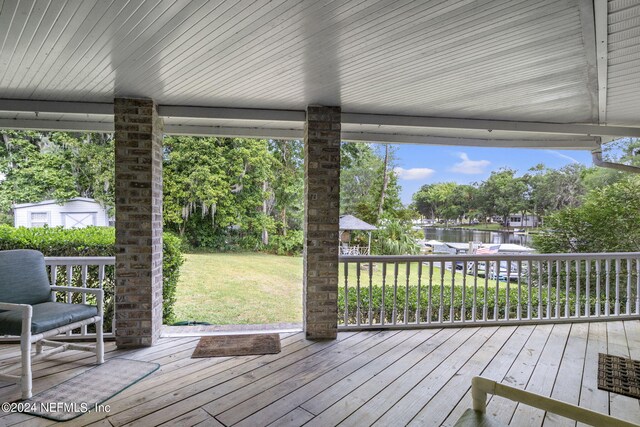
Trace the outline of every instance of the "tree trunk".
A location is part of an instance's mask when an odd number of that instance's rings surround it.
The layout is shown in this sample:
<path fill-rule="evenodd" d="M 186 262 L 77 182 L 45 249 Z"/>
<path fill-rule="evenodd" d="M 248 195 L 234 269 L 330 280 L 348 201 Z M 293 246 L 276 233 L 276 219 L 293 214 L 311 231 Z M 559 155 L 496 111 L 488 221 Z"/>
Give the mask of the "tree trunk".
<path fill-rule="evenodd" d="M 263 181 L 263 213 L 265 216 L 268 215 L 268 205 L 266 197 L 268 186 L 268 185 L 267 181 Z M 269 241 L 269 238 L 268 231 L 265 226 L 263 226 L 262 235 L 262 241 L 263 245 L 268 245 Z"/>
<path fill-rule="evenodd" d="M 286 207 L 287 206 L 283 207 L 281 215 L 282 224 L 283 236 L 287 237 L 287 218 Z"/>
<path fill-rule="evenodd" d="M 378 214 L 377 216 L 379 220 L 382 215 L 384 200 L 385 200 L 388 183 L 389 178 L 387 168 L 388 170 L 389 154 L 389 146 L 387 143 L 385 146 L 385 153 L 383 169 L 383 179 L 381 192 L 380 199 L 378 207 Z"/>

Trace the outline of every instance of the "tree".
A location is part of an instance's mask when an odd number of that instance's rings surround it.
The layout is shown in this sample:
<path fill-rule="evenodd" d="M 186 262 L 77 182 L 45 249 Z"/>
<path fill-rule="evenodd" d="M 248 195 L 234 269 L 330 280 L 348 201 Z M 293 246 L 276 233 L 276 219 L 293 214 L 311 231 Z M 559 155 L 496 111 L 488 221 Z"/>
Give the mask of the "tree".
<path fill-rule="evenodd" d="M 265 191 L 265 182 L 270 182 L 272 178 L 271 168 L 272 164 L 266 140 L 218 138 L 170 137 L 165 139 L 164 178 L 164 220 L 166 225 L 177 230 L 182 235 L 190 229 L 192 237 L 200 234 L 204 236 L 221 237 L 229 226 L 254 235 L 259 235 L 273 227 L 271 218 L 264 213 L 264 201 L 268 196 Z"/>
<path fill-rule="evenodd" d="M 601 252 L 640 251 L 640 229 L 637 225 L 640 221 L 640 177 L 632 176 L 603 188 L 590 191 L 581 206 L 573 208 L 566 208 L 547 217 L 545 222 L 548 232 L 534 236 L 534 245 L 540 252 L 547 253 L 580 252 Z"/>
<path fill-rule="evenodd" d="M 546 168 L 544 165 L 540 164 L 530 169 L 528 173 L 524 175 L 523 180 L 528 186 L 526 209 L 540 216 L 544 216 L 549 213 L 568 207 L 575 207 L 579 205 L 585 192 L 585 187 L 583 181 L 583 176 L 586 168 L 582 165 L 576 163 L 572 163 L 557 170 Z"/>
<path fill-rule="evenodd" d="M 446 183 L 440 183 L 424 185 L 413 196 L 414 203 L 420 213 L 433 219 L 442 219 L 449 220 L 457 217 L 458 210 L 455 207 L 454 196 L 457 186 L 455 182 L 448 182 Z"/>
<path fill-rule="evenodd" d="M 114 147 L 112 135 L 107 134 L 89 133 L 85 134 L 60 132 L 13 131 L 5 130 L 0 132 L 2 138 L 0 142 L 0 173 L 3 179 L 0 183 L 0 207 L 6 223 L 10 217 L 12 204 L 39 201 L 51 199 L 61 202 L 78 196 L 93 198 L 99 201 L 112 213 L 114 204 Z"/>
<path fill-rule="evenodd" d="M 303 156 L 303 143 L 299 140 L 288 141 L 270 140 L 269 149 L 273 157 L 272 169 L 273 173 L 273 181 L 270 188 L 273 193 L 273 207 L 278 217 L 279 229 L 285 237 L 289 228 L 302 229 L 304 179 Z"/>
<path fill-rule="evenodd" d="M 525 181 L 523 179 L 515 177 L 516 170 L 505 168 L 500 170 L 492 172 L 489 178 L 480 185 L 479 190 L 480 208 L 486 216 L 490 216 L 497 215 L 503 218 L 503 222 L 506 224 L 511 213 L 520 212 L 526 209 L 525 195 L 527 188 Z"/>
<path fill-rule="evenodd" d="M 341 147 L 340 209 L 342 213 L 355 215 L 367 222 L 374 224 L 378 223 L 382 218 L 395 218 L 403 208 L 399 197 L 400 189 L 396 174 L 392 171 L 393 161 L 393 151 L 391 147 L 382 154 L 373 145 L 364 143 L 343 143 Z"/>

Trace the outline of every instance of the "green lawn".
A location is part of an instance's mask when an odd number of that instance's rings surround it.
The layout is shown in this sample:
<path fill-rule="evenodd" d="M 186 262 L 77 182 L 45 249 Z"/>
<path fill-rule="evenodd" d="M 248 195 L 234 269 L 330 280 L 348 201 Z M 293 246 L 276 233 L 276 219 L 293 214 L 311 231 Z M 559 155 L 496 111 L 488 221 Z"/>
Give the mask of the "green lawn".
<path fill-rule="evenodd" d="M 185 255 L 186 260 L 182 268 L 177 290 L 176 317 L 177 321 L 190 320 L 202 321 L 220 325 L 227 324 L 261 324 L 285 322 L 302 323 L 302 258 L 250 253 L 245 254 L 231 253 L 199 253 Z"/>
<path fill-rule="evenodd" d="M 302 323 L 302 258 L 251 253 L 194 253 L 185 255 L 186 260 L 181 269 L 180 279 L 177 290 L 177 300 L 175 308 L 177 321 L 202 321 L 220 325 L 227 324 L 254 324 L 287 322 Z M 373 285 L 382 285 L 382 265 L 374 265 L 372 280 Z M 400 264 L 398 270 L 398 287 L 406 286 L 406 264 Z M 354 264 L 349 264 L 349 287 L 355 287 L 357 282 L 357 270 Z M 360 278 L 362 288 L 368 287 L 369 279 L 368 265 L 363 265 Z M 417 282 L 417 263 L 411 263 L 410 285 L 415 286 Z M 393 265 L 387 268 L 386 285 L 393 288 Z M 433 275 L 433 285 L 440 285 L 440 271 L 435 267 Z M 344 290 L 344 268 L 340 265 L 340 290 Z M 445 286 L 451 286 L 451 273 L 446 271 L 444 278 Z M 429 270 L 425 267 L 423 271 L 423 285 L 427 284 Z M 456 274 L 456 285 L 462 285 L 462 274 Z M 467 276 L 468 284 L 472 284 L 472 276 Z"/>

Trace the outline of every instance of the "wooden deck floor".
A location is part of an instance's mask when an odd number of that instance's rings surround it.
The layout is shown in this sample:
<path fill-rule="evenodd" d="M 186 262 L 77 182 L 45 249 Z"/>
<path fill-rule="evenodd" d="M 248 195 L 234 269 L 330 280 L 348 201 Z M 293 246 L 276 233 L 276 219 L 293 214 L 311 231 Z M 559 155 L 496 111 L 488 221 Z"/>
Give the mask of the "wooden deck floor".
<path fill-rule="evenodd" d="M 89 413 L 63 425 L 119 426 L 123 425 L 282 426 L 318 426 L 415 425 L 428 426 L 451 425 L 470 404 L 470 378 L 479 375 L 636 422 L 640 421 L 640 400 L 597 390 L 597 356 L 601 352 L 640 359 L 640 320 L 622 322 L 562 324 L 426 330 L 341 333 L 335 342 L 315 342 L 304 340 L 302 333 L 282 335 L 282 353 L 275 355 L 203 359 L 189 358 L 198 338 L 165 338 L 155 347 L 132 351 L 117 351 L 112 342 L 107 345 L 107 357 L 122 357 L 158 362 L 162 367 L 149 377 L 108 401 L 111 411 L 106 414 Z M 92 367 L 92 359 L 85 353 L 69 351 L 34 365 L 34 391 L 38 392 Z M 569 421 L 501 398 L 493 398 L 487 410 L 512 426 L 537 426 L 576 425 Z M 21 414 L 4 414 L 0 415 L 0 425 L 45 426 L 53 422 Z M 16 386 L 0 384 L 0 402 L 16 400 L 19 396 Z M 17 355 L 17 346 L 2 345 L 0 349 L 0 364 Z"/>

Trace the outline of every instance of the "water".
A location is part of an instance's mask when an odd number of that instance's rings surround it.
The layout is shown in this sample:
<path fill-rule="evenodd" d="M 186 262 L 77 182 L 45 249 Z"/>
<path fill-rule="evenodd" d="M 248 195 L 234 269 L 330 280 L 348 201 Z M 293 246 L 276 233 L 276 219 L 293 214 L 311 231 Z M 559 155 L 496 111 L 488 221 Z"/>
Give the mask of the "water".
<path fill-rule="evenodd" d="M 424 227 L 425 240 L 436 240 L 444 242 L 463 243 L 467 243 L 471 241 L 480 242 L 487 244 L 494 244 L 509 243 L 516 244 L 528 247 L 532 247 L 532 240 L 530 235 L 519 234 L 517 235 L 512 232 L 494 231 L 483 231 L 463 229 L 453 229 L 430 227 Z"/>

